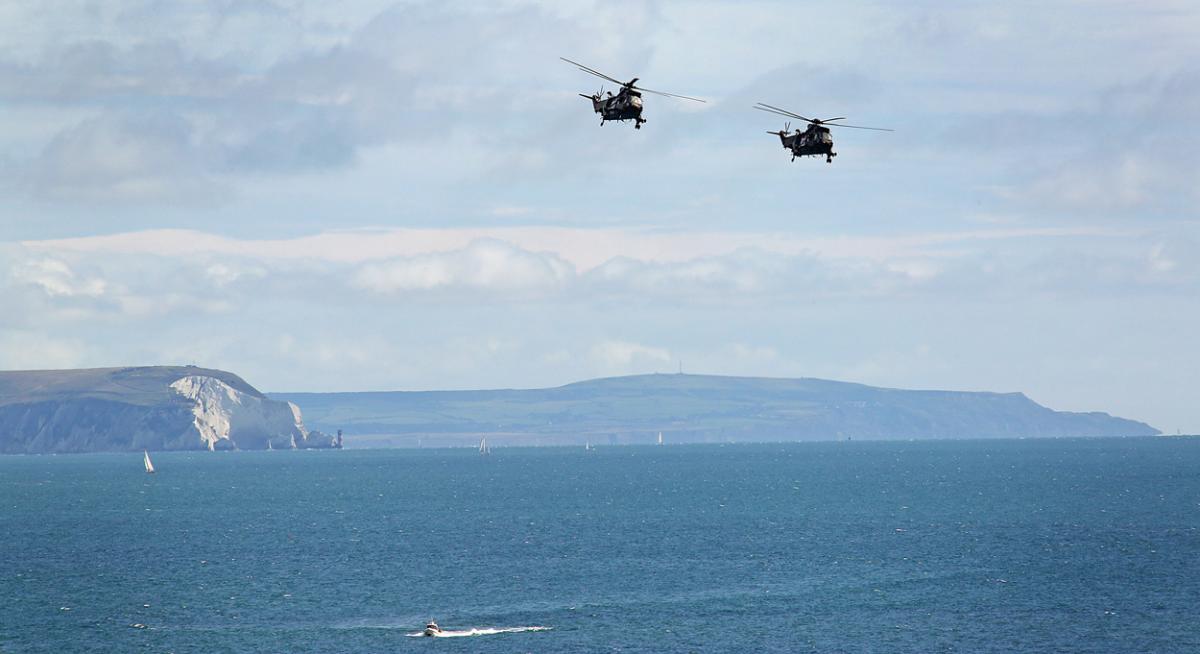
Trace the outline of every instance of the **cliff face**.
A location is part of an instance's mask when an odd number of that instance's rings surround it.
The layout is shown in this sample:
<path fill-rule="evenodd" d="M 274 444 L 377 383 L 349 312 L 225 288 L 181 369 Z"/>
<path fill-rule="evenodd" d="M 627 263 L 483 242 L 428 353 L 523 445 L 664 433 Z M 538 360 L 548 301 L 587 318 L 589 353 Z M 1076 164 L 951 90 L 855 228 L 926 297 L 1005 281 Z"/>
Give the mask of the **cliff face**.
<path fill-rule="evenodd" d="M 237 376 L 224 371 L 187 367 L 152 367 L 58 371 L 0 372 L 0 453 L 27 453 L 153 450 L 284 449 L 302 447 L 329 447 L 333 444 L 327 436 L 309 433 L 304 427 L 298 407 L 290 403 L 269 399 Z"/>
<path fill-rule="evenodd" d="M 192 403 L 193 425 L 201 441 L 209 450 L 238 448 L 243 449 L 288 449 L 297 447 L 297 441 L 303 442 L 308 435 L 300 419 L 299 409 L 290 403 L 269 400 L 240 391 L 217 378 L 190 374 L 170 384 L 171 389 Z"/>

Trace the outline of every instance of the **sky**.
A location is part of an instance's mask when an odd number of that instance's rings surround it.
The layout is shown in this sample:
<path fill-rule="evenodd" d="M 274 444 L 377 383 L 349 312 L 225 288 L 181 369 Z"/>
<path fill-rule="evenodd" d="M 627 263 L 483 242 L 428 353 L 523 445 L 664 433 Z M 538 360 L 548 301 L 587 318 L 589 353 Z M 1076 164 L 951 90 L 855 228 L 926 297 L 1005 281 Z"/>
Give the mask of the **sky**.
<path fill-rule="evenodd" d="M 1167 433 L 1200 433 L 1200 128 L 1200 5 L 1190 1 L 912 2 L 395 2 L 9 0 L 0 14 L 0 370 L 194 363 L 231 370 L 267 392 L 546 387 L 599 376 L 660 372 L 827 378 L 892 387 L 1020 392 L 1056 410 L 1107 412 L 1148 422 Z M 895 132 L 835 131 L 836 162 L 790 158 L 773 135 L 784 120 L 750 108 L 756 101 Z M 644 127 L 600 122 L 584 98 L 604 83 L 558 60 L 560 55 L 657 90 L 705 98 L 705 104 L 647 95 Z"/>

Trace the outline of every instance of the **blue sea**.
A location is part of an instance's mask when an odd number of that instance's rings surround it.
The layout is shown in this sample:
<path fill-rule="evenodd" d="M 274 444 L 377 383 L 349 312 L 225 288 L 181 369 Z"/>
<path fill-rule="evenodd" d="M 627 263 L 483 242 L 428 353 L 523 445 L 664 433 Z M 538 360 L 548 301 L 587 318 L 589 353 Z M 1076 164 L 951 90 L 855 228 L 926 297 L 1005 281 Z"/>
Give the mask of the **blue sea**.
<path fill-rule="evenodd" d="M 1200 652 L 1200 438 L 824 443 L 573 448 L 497 448 L 487 458 L 472 450 L 374 450 L 155 454 L 156 475 L 143 473 L 141 453 L 0 458 L 0 652 L 337 652 Z M 412 638 L 431 617 L 460 638 Z"/>

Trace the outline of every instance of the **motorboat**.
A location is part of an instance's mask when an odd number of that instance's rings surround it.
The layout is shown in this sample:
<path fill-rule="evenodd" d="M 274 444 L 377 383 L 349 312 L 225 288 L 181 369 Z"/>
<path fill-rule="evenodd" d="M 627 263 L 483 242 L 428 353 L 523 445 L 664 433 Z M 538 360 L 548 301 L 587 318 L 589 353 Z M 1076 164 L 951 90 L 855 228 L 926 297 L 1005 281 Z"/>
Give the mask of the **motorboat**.
<path fill-rule="evenodd" d="M 441 628 L 437 625 L 436 621 L 431 620 L 425 627 L 423 631 L 423 635 L 426 636 L 433 637 L 438 635 L 442 632 Z"/>

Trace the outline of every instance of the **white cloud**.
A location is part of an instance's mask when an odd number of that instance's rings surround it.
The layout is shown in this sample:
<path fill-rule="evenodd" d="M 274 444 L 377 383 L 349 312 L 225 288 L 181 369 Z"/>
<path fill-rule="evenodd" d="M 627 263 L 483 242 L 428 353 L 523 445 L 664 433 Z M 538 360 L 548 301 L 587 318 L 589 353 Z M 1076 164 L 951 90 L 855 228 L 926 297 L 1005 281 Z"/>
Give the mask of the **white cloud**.
<path fill-rule="evenodd" d="M 944 271 L 944 267 L 937 260 L 926 258 L 928 259 L 898 259 L 888 262 L 886 269 L 904 276 L 914 281 L 923 281 L 935 278 Z"/>
<path fill-rule="evenodd" d="M 98 297 L 104 295 L 107 287 L 105 280 L 97 277 L 79 277 L 64 260 L 50 258 L 31 258 L 17 263 L 11 271 L 13 281 L 33 285 L 51 296 L 71 297 L 75 296 Z"/>
<path fill-rule="evenodd" d="M 463 249 L 446 252 L 428 253 L 363 265 L 354 278 L 354 285 L 377 292 L 429 291 L 461 288 L 480 290 L 521 292 L 526 291 L 542 292 L 559 290 L 567 286 L 576 274 L 571 265 L 553 254 L 528 252 L 503 241 L 491 240 L 475 240 Z"/>
<path fill-rule="evenodd" d="M 1172 176 L 1172 171 L 1160 170 L 1148 160 L 1136 155 L 1126 154 L 1117 156 L 1115 161 L 1097 161 L 1081 162 L 1035 180 L 1025 189 L 1009 196 L 1024 201 L 1033 201 L 1039 205 L 1076 210 L 1110 211 L 1144 207 L 1157 198 L 1155 179 Z M 1027 197 L 1018 196 L 1029 193 Z"/>
<path fill-rule="evenodd" d="M 246 265 L 227 261 L 213 262 L 204 269 L 204 275 L 218 287 L 223 287 L 244 279 L 261 279 L 268 274 L 266 269 L 260 265 Z"/>
<path fill-rule="evenodd" d="M 1071 227 L 969 230 L 950 232 L 915 232 L 893 235 L 811 235 L 765 231 L 699 230 L 669 230 L 645 228 L 584 228 L 549 226 L 481 227 L 364 229 L 348 231 L 329 231 L 288 239 L 239 239 L 196 230 L 146 230 L 101 236 L 25 241 L 21 244 L 34 251 L 174 256 L 212 255 L 267 259 L 318 260 L 341 263 L 358 263 L 466 249 L 475 241 L 501 241 L 528 252 L 551 252 L 584 273 L 620 257 L 637 261 L 678 263 L 754 250 L 775 254 L 883 261 L 902 257 L 939 256 L 947 248 L 973 247 L 981 243 L 1038 238 L 1106 237 L 1120 238 L 1138 234 L 1130 230 L 1086 226 Z M 694 277 L 705 273 L 698 269 L 689 272 Z"/>
<path fill-rule="evenodd" d="M 779 357 L 779 353 L 776 348 L 768 346 L 759 346 L 740 343 L 736 343 L 731 348 L 734 356 L 740 362 L 750 362 L 757 364 L 767 361 L 775 360 Z"/>
<path fill-rule="evenodd" d="M 1166 243 L 1159 242 L 1152 246 L 1148 255 L 1150 269 L 1155 273 L 1169 274 L 1181 267 L 1179 261 L 1172 256 Z M 1194 250 L 1192 254 L 1196 253 Z"/>
<path fill-rule="evenodd" d="M 909 347 L 862 353 L 865 358 L 844 364 L 838 372 L 839 377 L 868 384 L 897 387 L 904 387 L 903 383 L 898 382 L 918 370 L 923 377 L 928 379 L 944 373 L 951 369 L 950 363 L 946 361 L 944 352 L 925 343 L 919 343 Z"/>
<path fill-rule="evenodd" d="M 190 204 L 213 204 L 220 201 L 220 185 L 210 179 L 191 153 L 189 128 L 182 120 L 161 116 L 136 118 L 106 116 L 87 120 L 57 135 L 32 165 L 27 181 L 35 194 L 46 198 L 88 202 L 123 202 L 166 201 Z"/>
<path fill-rule="evenodd" d="M 616 17 L 623 27 L 609 35 L 616 52 L 626 52 L 647 30 L 632 23 L 647 11 L 596 7 L 585 16 L 572 16 L 527 3 L 505 6 L 448 6 L 438 3 L 400 3 L 327 12 L 267 4 L 222 3 L 180 11 L 157 3 L 126 8 L 63 8 L 64 17 L 48 12 L 24 12 L 15 23 L 35 28 L 73 19 L 92 28 L 49 35 L 39 49 L 0 52 L 0 99 L 19 105 L 85 111 L 89 118 L 61 126 L 35 159 L 23 162 L 37 198 L 78 202 L 148 203 L 168 206 L 229 199 L 218 185 L 246 181 L 255 174 L 289 175 L 350 168 L 364 150 L 396 143 L 436 144 L 432 151 L 445 153 L 450 132 L 467 132 L 466 147 L 486 152 L 503 146 L 504 153 L 490 155 L 509 171 L 546 169 L 550 155 L 532 145 L 550 108 L 545 100 L 563 95 L 529 74 L 532 61 L 553 61 L 555 52 L 589 41 L 599 15 Z M 528 122 L 479 123 L 481 106 L 491 113 L 512 112 L 532 117 Z"/>
<path fill-rule="evenodd" d="M 744 252 L 726 256 L 703 256 L 680 262 L 668 262 L 640 261 L 623 257 L 612 259 L 589 273 L 589 279 L 603 287 L 650 294 L 695 293 L 714 294 L 741 293 L 750 294 L 760 292 L 767 287 L 770 263 L 779 259 L 763 252 Z"/>
<path fill-rule="evenodd" d="M 78 367 L 86 358 L 86 349 L 81 340 L 74 338 L 56 338 L 32 331 L 16 330 L 7 330 L 0 328 L 0 369 L 11 370 L 52 369 Z"/>
<path fill-rule="evenodd" d="M 591 348 L 591 359 L 608 374 L 624 374 L 640 372 L 654 372 L 669 366 L 672 361 L 671 353 L 664 348 L 617 340 L 599 342 Z"/>
<path fill-rule="evenodd" d="M 143 232 L 81 239 L 25 242 L 10 257 L 11 281 L 88 311 L 77 316 L 171 314 L 189 309 L 211 313 L 228 313 L 266 297 L 302 303 L 331 300 L 350 305 L 374 302 L 382 296 L 402 296 L 410 301 L 449 304 L 500 298 L 542 302 L 665 302 L 713 306 L 749 306 L 757 303 L 900 297 L 1011 297 L 1025 293 L 1101 295 L 1134 291 L 1177 293 L 1200 284 L 1186 227 L 1170 236 L 1106 230 L 992 230 L 889 237 L 802 238 L 750 233 L 668 233 L 648 231 L 550 228 L 344 231 L 276 241 L 243 240 L 190 231 Z"/>

